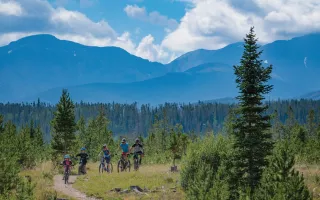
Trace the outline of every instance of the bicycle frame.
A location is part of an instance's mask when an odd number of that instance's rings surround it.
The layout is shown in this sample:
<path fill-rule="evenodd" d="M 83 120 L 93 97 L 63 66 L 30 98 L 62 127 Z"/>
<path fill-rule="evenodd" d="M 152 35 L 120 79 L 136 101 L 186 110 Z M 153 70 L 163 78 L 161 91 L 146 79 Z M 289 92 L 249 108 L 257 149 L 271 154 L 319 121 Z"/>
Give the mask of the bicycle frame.
<path fill-rule="evenodd" d="M 118 173 L 119 171 L 119 166 L 121 166 L 121 171 L 127 170 L 127 168 L 130 172 L 131 164 L 129 159 L 129 155 L 131 154 L 127 154 L 127 161 L 124 156 L 125 155 L 121 155 L 120 159 L 118 161 Z"/>
<path fill-rule="evenodd" d="M 68 183 L 69 176 L 71 171 L 71 166 L 70 165 L 66 165 L 66 167 L 64 171 L 64 176 L 65 184 Z"/>
<path fill-rule="evenodd" d="M 102 172 L 105 171 L 109 170 L 109 173 L 111 173 L 113 169 L 113 167 L 111 161 L 111 157 L 109 163 L 106 162 L 106 158 L 102 157 L 100 161 L 99 171 L 99 173 L 101 168 Z"/>

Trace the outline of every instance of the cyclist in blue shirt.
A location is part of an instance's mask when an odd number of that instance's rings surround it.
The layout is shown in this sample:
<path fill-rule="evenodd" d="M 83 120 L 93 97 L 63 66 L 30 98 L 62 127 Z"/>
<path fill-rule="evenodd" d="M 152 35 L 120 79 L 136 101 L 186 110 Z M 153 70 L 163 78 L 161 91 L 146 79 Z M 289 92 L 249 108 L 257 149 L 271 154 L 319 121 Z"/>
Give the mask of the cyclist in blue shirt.
<path fill-rule="evenodd" d="M 121 144 L 120 143 L 120 147 L 122 150 L 122 154 L 123 158 L 127 161 L 127 156 L 129 153 L 129 144 L 127 143 L 125 138 L 123 138 Z"/>

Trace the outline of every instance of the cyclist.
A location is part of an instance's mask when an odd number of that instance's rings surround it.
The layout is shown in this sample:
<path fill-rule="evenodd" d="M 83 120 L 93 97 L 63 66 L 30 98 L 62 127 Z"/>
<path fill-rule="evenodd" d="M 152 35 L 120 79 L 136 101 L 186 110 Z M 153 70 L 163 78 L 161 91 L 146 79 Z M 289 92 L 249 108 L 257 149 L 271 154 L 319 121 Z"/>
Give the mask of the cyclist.
<path fill-rule="evenodd" d="M 108 173 L 109 172 L 110 166 L 111 154 L 109 149 L 108 149 L 106 144 L 104 144 L 102 148 L 102 150 L 99 154 L 99 158 L 102 152 L 103 156 L 101 158 L 101 163 L 104 163 L 105 160 L 107 165 L 108 166 L 106 170 L 106 166 L 105 169 Z"/>
<path fill-rule="evenodd" d="M 69 155 L 67 153 L 64 157 L 64 161 L 60 163 L 62 164 L 61 165 L 65 166 L 64 167 L 64 173 L 66 173 L 66 170 L 69 170 L 70 173 L 71 169 L 71 166 L 72 168 L 73 164 L 71 160 Z M 64 180 L 64 175 L 63 178 L 62 180 Z"/>
<path fill-rule="evenodd" d="M 140 154 L 139 163 L 141 166 L 141 160 L 144 154 L 143 151 L 143 146 L 140 142 L 140 140 L 141 139 L 137 138 L 136 137 L 135 144 L 134 143 L 130 149 L 130 153 L 132 149 L 134 150 L 134 154 L 135 156 L 139 156 Z"/>
<path fill-rule="evenodd" d="M 121 144 L 120 143 L 120 147 L 122 150 L 122 157 L 127 161 L 128 161 L 127 158 L 128 153 L 129 155 L 129 144 L 127 143 L 125 138 L 123 138 Z"/>
<path fill-rule="evenodd" d="M 82 172 L 82 173 L 86 174 L 86 165 L 89 158 L 89 156 L 86 152 L 86 148 L 84 147 L 81 148 L 81 153 L 77 154 L 76 157 L 80 157 L 80 161 L 82 168 L 81 166 Z"/>

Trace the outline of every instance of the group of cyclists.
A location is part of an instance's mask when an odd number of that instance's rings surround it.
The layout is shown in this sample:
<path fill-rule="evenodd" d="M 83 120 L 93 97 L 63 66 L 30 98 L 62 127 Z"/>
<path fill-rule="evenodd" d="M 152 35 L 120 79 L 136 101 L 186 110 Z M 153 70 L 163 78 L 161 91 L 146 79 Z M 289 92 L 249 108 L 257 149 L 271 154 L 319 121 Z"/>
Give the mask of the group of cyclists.
<path fill-rule="evenodd" d="M 139 166 L 141 163 L 141 161 L 144 154 L 143 146 L 139 138 L 136 139 L 134 144 L 130 147 L 125 138 L 123 138 L 120 143 L 119 147 L 122 151 L 121 155 L 124 160 L 128 162 L 128 154 L 129 154 L 133 151 L 133 155 L 139 156 Z M 101 163 L 102 163 L 106 162 L 107 166 L 105 169 L 107 173 L 110 168 L 111 157 L 111 153 L 109 149 L 105 143 L 102 147 L 102 151 L 100 152 L 98 156 L 101 156 Z M 80 162 L 81 172 L 86 175 L 86 165 L 89 158 L 89 156 L 86 152 L 86 148 L 82 147 L 80 153 L 76 155 L 76 157 L 80 157 Z M 61 164 L 63 165 L 65 170 L 70 170 L 73 164 L 69 155 L 68 154 L 64 156 L 64 160 Z"/>

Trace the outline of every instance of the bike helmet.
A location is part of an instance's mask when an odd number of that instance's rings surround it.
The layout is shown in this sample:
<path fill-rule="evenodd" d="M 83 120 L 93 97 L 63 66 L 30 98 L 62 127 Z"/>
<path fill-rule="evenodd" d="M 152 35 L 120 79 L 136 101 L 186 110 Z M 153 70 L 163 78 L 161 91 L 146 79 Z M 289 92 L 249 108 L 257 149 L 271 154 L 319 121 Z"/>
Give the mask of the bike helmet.
<path fill-rule="evenodd" d="M 107 147 L 107 144 L 105 144 L 104 143 L 103 148 Z"/>
<path fill-rule="evenodd" d="M 136 144 L 138 142 L 140 142 L 140 140 L 141 139 L 137 138 L 135 140 Z"/>
<path fill-rule="evenodd" d="M 85 151 L 86 149 L 87 148 L 83 147 L 82 146 L 81 151 Z"/>
<path fill-rule="evenodd" d="M 70 156 L 68 154 L 64 156 L 65 159 L 69 158 L 70 160 Z"/>
<path fill-rule="evenodd" d="M 124 137 L 122 140 L 122 143 L 125 143 L 126 141 L 126 139 Z"/>

